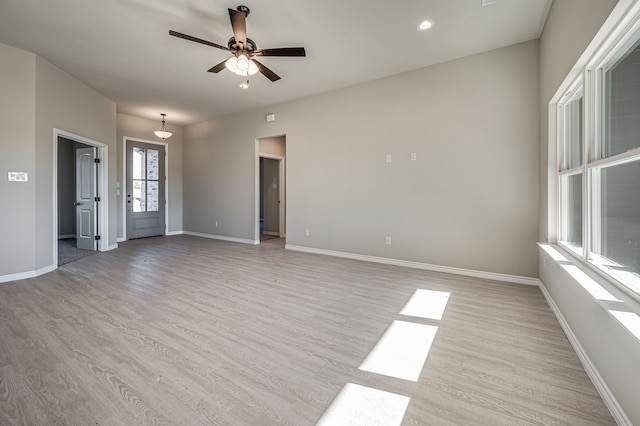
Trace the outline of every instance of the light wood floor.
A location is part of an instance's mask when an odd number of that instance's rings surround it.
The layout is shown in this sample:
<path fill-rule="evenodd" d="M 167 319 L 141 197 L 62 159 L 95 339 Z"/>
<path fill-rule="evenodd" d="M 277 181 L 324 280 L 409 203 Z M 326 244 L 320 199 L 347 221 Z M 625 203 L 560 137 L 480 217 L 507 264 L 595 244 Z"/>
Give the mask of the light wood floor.
<path fill-rule="evenodd" d="M 605 425 L 614 423 L 538 289 L 532 287 L 286 251 L 278 239 L 254 246 L 183 236 L 176 236 L 123 242 L 117 250 L 90 256 L 41 277 L 0 285 L 0 424 L 49 425 L 53 424 L 110 425 L 161 424 L 190 425 L 314 425 L 347 382 L 411 397 L 403 425 L 501 425 L 528 424 Z M 439 326 L 436 336 L 418 383 L 362 371 L 357 369 L 394 320 L 408 320 L 400 312 L 417 288 L 452 292 L 442 321 L 410 318 L 414 322 Z"/>

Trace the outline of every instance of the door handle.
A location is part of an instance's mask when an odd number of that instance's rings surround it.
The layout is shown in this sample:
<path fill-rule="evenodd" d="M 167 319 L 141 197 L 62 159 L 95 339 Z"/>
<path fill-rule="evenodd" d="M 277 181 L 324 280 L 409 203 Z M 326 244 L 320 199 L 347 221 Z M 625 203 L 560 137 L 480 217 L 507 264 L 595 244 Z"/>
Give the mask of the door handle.
<path fill-rule="evenodd" d="M 75 206 L 79 206 L 83 204 L 80 202 L 75 202 L 74 204 Z"/>

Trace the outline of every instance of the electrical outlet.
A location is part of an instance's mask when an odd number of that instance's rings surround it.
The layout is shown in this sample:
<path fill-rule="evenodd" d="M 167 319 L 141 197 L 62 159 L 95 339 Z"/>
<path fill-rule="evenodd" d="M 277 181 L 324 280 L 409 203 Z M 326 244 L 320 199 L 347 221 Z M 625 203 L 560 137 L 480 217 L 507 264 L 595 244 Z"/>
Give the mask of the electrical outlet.
<path fill-rule="evenodd" d="M 215 221 L 214 227 L 215 225 L 216 229 L 219 225 L 218 221 Z"/>
<path fill-rule="evenodd" d="M 385 158 L 386 163 L 390 163 L 392 162 L 392 158 L 391 154 L 387 154 Z"/>
<path fill-rule="evenodd" d="M 304 231 L 305 236 L 308 237 L 310 236 L 310 231 L 307 227 Z"/>
<path fill-rule="evenodd" d="M 410 156 L 410 160 L 414 161 L 417 160 L 417 153 L 411 153 Z"/>
<path fill-rule="evenodd" d="M 387 245 L 391 245 L 391 237 L 389 236 L 387 236 L 385 240 L 385 244 Z"/>

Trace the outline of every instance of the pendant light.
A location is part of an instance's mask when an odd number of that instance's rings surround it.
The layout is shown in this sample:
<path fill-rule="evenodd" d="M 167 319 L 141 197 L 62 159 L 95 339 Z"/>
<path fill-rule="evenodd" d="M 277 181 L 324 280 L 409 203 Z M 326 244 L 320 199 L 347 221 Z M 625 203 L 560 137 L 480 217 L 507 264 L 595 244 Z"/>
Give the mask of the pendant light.
<path fill-rule="evenodd" d="M 163 113 L 159 115 L 163 116 L 162 117 L 162 125 L 160 130 L 154 131 L 155 135 L 160 138 L 162 139 L 166 139 L 172 136 L 172 133 L 166 130 L 165 119 L 166 114 Z"/>

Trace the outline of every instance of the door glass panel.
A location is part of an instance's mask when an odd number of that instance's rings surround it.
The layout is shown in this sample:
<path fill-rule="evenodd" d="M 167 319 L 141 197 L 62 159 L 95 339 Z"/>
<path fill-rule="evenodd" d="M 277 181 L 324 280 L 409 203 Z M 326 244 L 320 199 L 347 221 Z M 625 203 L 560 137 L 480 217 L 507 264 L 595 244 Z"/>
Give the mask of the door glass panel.
<path fill-rule="evenodd" d="M 133 179 L 146 179 L 146 149 L 134 147 L 133 150 Z"/>
<path fill-rule="evenodd" d="M 158 180 L 159 178 L 158 150 L 147 149 L 147 174 L 146 178 L 149 180 Z"/>
<path fill-rule="evenodd" d="M 159 188 L 158 181 L 147 181 L 147 211 L 158 211 L 159 205 L 159 194 L 158 190 Z"/>
<path fill-rule="evenodd" d="M 146 186 L 144 180 L 133 180 L 133 212 L 142 212 L 146 211 Z"/>

